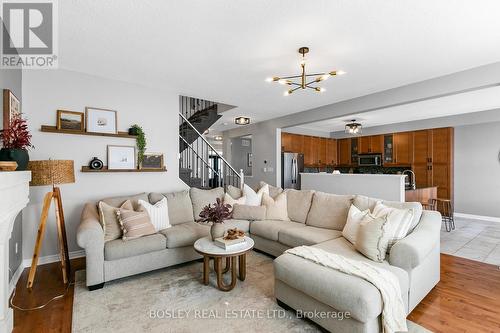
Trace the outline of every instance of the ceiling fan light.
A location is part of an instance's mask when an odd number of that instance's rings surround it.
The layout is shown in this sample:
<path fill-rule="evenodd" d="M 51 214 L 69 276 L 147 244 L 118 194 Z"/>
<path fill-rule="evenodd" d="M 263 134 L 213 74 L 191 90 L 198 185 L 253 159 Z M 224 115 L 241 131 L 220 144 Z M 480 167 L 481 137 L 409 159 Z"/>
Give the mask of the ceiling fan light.
<path fill-rule="evenodd" d="M 250 118 L 242 116 L 239 116 L 234 119 L 235 124 L 238 125 L 246 125 L 250 124 Z"/>

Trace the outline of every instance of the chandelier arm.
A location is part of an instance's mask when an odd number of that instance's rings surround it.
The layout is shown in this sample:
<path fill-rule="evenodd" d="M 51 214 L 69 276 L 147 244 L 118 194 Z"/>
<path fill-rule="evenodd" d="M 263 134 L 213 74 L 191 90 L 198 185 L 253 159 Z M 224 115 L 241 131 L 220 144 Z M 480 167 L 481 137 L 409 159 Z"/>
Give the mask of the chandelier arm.
<path fill-rule="evenodd" d="M 329 73 L 317 73 L 313 74 L 309 74 L 305 75 L 306 77 L 315 76 L 320 76 L 328 74 Z"/>
<path fill-rule="evenodd" d="M 306 82 L 306 86 L 307 86 L 314 83 L 318 83 L 318 82 L 316 79 L 314 80 L 307 83 Z"/>
<path fill-rule="evenodd" d="M 307 88 L 315 90 L 320 87 L 314 87 L 306 85 L 306 89 Z"/>
<path fill-rule="evenodd" d="M 288 82 L 287 85 L 301 86 L 301 84 L 294 82 Z"/>
<path fill-rule="evenodd" d="M 299 89 L 301 89 L 301 88 L 300 84 L 299 86 L 293 89 L 291 89 L 291 92 L 293 92 Z"/>
<path fill-rule="evenodd" d="M 280 79 L 286 79 L 295 78 L 299 78 L 303 76 L 301 75 L 296 75 L 292 76 L 280 77 Z"/>

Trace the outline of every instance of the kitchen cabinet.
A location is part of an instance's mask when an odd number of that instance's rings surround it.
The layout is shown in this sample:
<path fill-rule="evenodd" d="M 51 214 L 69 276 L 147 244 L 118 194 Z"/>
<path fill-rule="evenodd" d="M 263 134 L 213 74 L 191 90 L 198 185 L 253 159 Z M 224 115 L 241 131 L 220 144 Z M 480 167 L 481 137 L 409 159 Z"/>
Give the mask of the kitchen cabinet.
<path fill-rule="evenodd" d="M 318 165 L 319 165 L 323 166 L 327 164 L 326 155 L 326 148 L 327 140 L 329 139 L 325 138 L 321 137 L 322 138 L 317 138 L 319 139 L 319 143 L 317 147 L 318 155 L 317 153 Z"/>
<path fill-rule="evenodd" d="M 367 136 L 359 137 L 358 140 L 358 150 L 359 154 L 378 153 L 382 153 L 383 149 L 383 135 L 378 135 L 374 136 Z"/>
<path fill-rule="evenodd" d="M 454 128 L 439 128 L 431 130 L 432 136 L 431 143 L 432 141 L 432 152 L 430 155 L 430 168 L 432 181 L 432 185 L 438 187 L 437 194 L 439 198 L 449 199 L 453 200 L 453 161 L 454 153 L 453 149 L 454 135 Z"/>
<path fill-rule="evenodd" d="M 291 151 L 293 152 L 300 153 L 304 153 L 303 142 L 303 135 L 296 134 L 292 134 L 291 143 Z"/>
<path fill-rule="evenodd" d="M 351 141 L 350 137 L 345 139 L 341 139 L 337 140 L 338 158 L 338 164 L 341 165 L 351 165 Z"/>
<path fill-rule="evenodd" d="M 288 152 L 293 152 L 292 147 L 292 134 L 282 132 L 281 139 L 281 151 Z"/>
<path fill-rule="evenodd" d="M 413 131 L 413 145 L 412 149 L 413 153 L 413 158 L 412 169 L 415 174 L 416 182 L 417 187 L 426 187 L 432 185 L 432 174 L 429 165 L 431 156 L 432 146 L 432 130 L 421 130 L 419 131 Z"/>
<path fill-rule="evenodd" d="M 395 163 L 399 165 L 406 165 L 410 166 L 412 159 L 411 147 L 412 137 L 412 132 L 402 132 L 393 134 L 394 141 L 395 157 Z"/>
<path fill-rule="evenodd" d="M 335 139 L 327 139 L 326 146 L 326 164 L 329 166 L 333 166 L 337 165 L 337 140 Z"/>
<path fill-rule="evenodd" d="M 312 136 L 304 136 L 303 139 L 303 143 L 304 165 L 307 166 L 312 166 L 314 163 L 312 140 Z"/>

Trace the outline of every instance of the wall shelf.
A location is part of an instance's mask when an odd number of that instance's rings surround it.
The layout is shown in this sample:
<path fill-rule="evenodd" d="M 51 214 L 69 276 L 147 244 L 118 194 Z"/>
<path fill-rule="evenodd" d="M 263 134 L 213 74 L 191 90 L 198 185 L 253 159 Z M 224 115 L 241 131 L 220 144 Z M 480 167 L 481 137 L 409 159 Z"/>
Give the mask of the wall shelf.
<path fill-rule="evenodd" d="M 165 167 L 161 169 L 117 169 L 109 170 L 105 165 L 102 169 L 98 170 L 91 169 L 87 166 L 82 166 L 81 168 L 81 172 L 88 173 L 109 173 L 113 172 L 114 173 L 119 172 L 117 173 L 138 172 L 166 172 L 167 170 Z"/>
<path fill-rule="evenodd" d="M 42 125 L 40 131 L 43 132 L 62 134 L 84 135 L 89 136 L 99 136 L 112 137 L 125 138 L 136 139 L 136 136 L 132 135 L 129 135 L 128 132 L 119 132 L 115 134 L 111 133 L 101 133 L 85 132 L 70 130 L 59 130 L 56 126 Z"/>

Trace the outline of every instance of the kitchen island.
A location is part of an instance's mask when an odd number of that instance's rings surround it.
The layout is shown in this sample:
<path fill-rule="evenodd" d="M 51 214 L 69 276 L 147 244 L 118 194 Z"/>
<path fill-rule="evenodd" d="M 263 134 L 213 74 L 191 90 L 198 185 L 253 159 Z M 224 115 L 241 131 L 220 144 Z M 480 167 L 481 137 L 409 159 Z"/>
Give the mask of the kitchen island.
<path fill-rule="evenodd" d="M 405 200 L 408 202 L 420 202 L 424 205 L 430 205 L 426 208 L 430 208 L 431 200 L 437 198 L 437 188 L 436 186 L 432 187 L 433 186 L 429 187 L 418 187 L 415 189 L 409 189 L 405 191 Z"/>
<path fill-rule="evenodd" d="M 358 194 L 380 199 L 394 201 L 405 202 L 406 198 L 405 189 L 405 175 L 391 174 L 343 174 L 321 173 L 301 173 L 301 189 L 306 190 L 313 190 L 335 194 Z"/>

